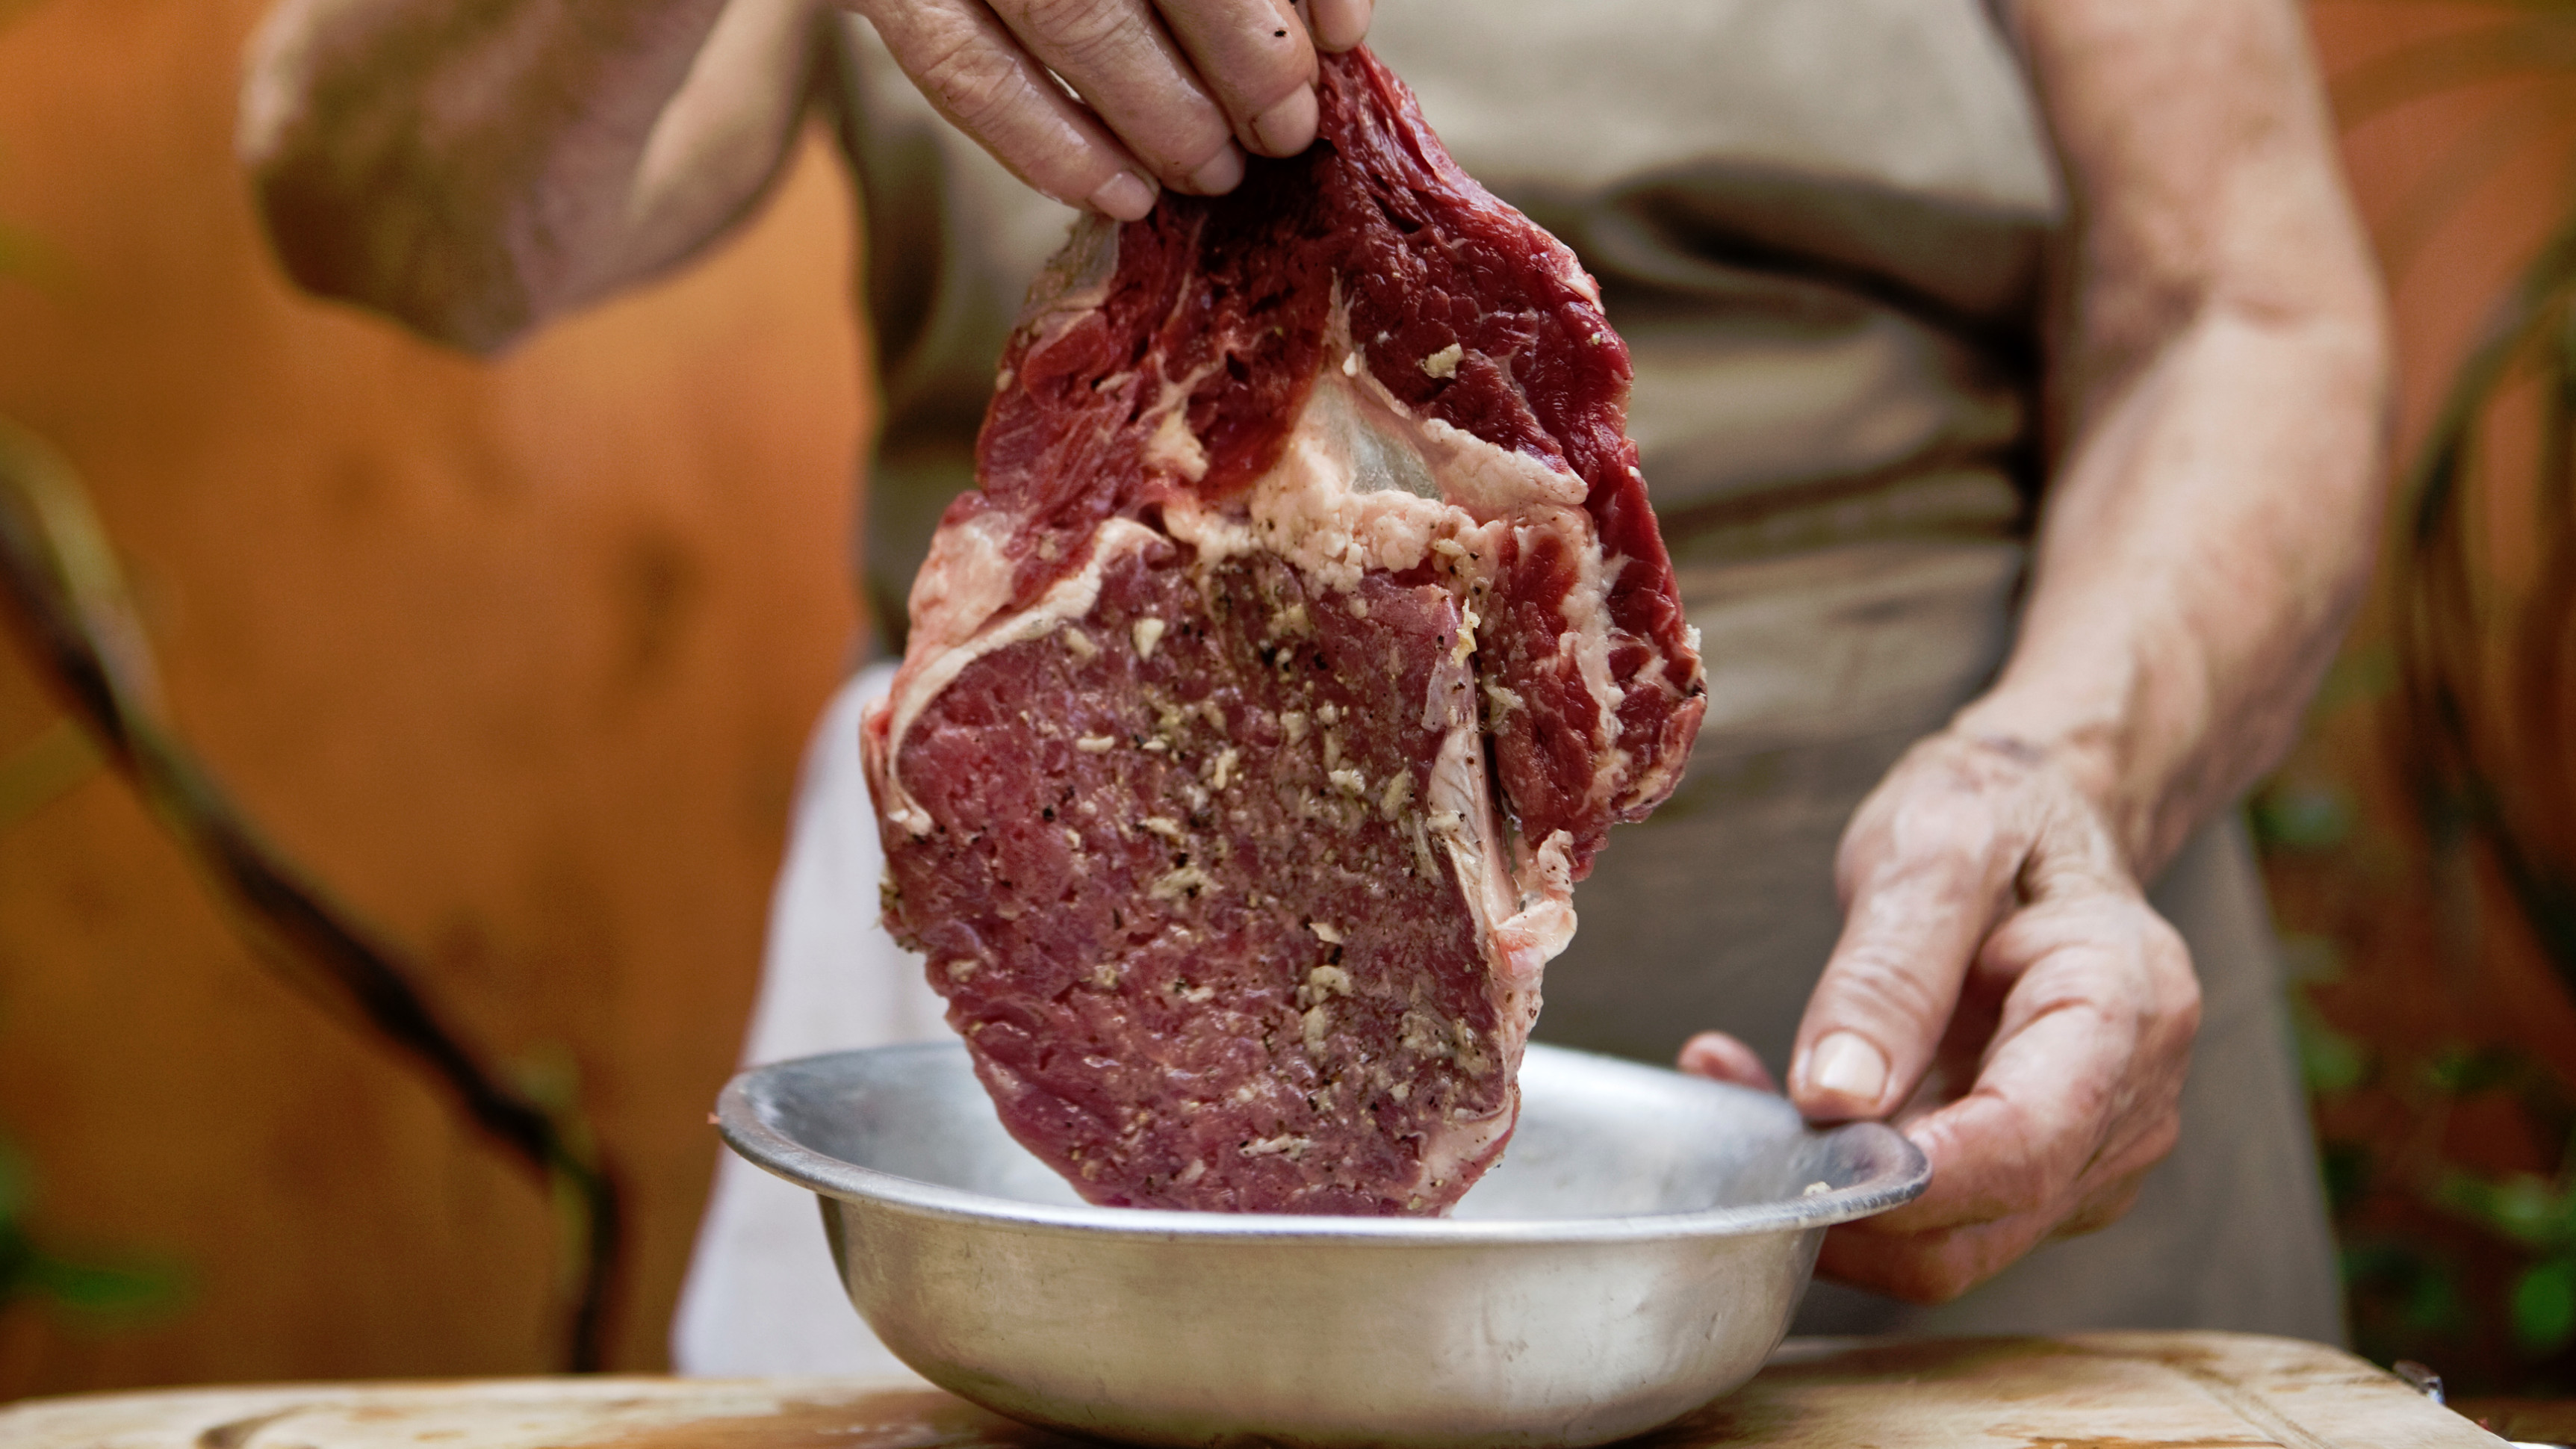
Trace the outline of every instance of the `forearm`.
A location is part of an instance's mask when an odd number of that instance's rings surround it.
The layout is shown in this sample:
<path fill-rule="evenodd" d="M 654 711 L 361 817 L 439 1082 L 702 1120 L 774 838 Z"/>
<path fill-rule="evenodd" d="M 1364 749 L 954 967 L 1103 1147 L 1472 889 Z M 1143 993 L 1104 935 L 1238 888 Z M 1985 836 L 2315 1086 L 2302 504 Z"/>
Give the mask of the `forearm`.
<path fill-rule="evenodd" d="M 2305 329 L 2238 317 L 2211 317 L 2176 339 L 2132 393 L 2080 437 L 2054 483 L 2018 643 L 1996 687 L 1959 716 L 1962 732 L 2032 742 L 2060 756 L 2107 816 L 2140 878 L 2151 878 L 2196 826 L 2234 798 L 2285 751 L 2367 573 L 2379 504 L 2378 366 L 2370 348 L 2321 324 Z"/>
<path fill-rule="evenodd" d="M 540 319 L 676 260 L 748 203 L 773 172 L 802 100 L 803 0 L 503 0 L 286 0 L 252 44 L 244 90 L 240 145 L 282 259 L 304 286 L 380 308 L 439 338 L 488 351 Z"/>
<path fill-rule="evenodd" d="M 2139 876 L 2151 877 L 2197 825 L 2236 796 L 2286 748 L 2368 571 L 2379 513 L 2388 345 L 2372 265 L 2343 194 L 2294 9 L 2221 0 L 2217 17 L 2075 0 L 2045 0 L 2022 13 L 2022 37 L 2066 162 L 2072 210 L 2053 354 L 2054 463 L 2020 639 L 1996 687 L 1959 716 L 1962 732 L 2035 744 L 2060 760 L 2101 808 Z"/>
<path fill-rule="evenodd" d="M 2387 351 L 2374 274 L 2342 191 L 2295 0 L 2021 0 L 2009 10 L 2065 167 L 2070 206 L 2052 296 L 2049 486 L 2017 645 L 1993 690 L 1903 757 L 1856 812 L 1837 853 L 1845 925 L 1802 1020 L 1787 1083 L 1810 1118 L 1894 1117 L 1932 1163 L 1932 1187 L 1916 1202 L 1829 1235 L 1819 1270 L 1925 1302 L 1955 1297 L 2053 1235 L 2092 1230 L 2121 1216 L 2176 1140 L 2201 998 L 2189 947 L 2142 890 L 2198 822 L 2244 787 L 2286 744 L 2368 567 L 2376 517 Z M 1724 1072 L 1731 1055 L 1709 1040 L 1685 1059 Z"/>

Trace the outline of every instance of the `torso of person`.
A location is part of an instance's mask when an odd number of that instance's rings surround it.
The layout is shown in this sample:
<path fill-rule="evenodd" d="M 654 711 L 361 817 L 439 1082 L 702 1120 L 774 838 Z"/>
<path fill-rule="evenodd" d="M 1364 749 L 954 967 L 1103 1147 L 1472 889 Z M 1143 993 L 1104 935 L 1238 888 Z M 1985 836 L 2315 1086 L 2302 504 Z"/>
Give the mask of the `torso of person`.
<path fill-rule="evenodd" d="M 1594 274 L 1636 364 L 1629 424 L 1710 674 L 1710 709 L 1683 786 L 1652 819 L 1617 832 L 1577 896 L 1578 936 L 1548 971 L 1539 1039 L 1664 1061 L 1697 1029 L 1733 1031 L 1780 1071 L 1807 994 L 1839 931 L 1832 854 L 1853 808 L 1911 742 L 1937 729 L 1993 677 L 2010 645 L 2038 490 L 2036 321 L 2043 260 L 2064 208 L 2041 116 L 2007 42 L 1979 0 L 1379 0 L 1370 46 L 1413 86 L 1433 127 L 1466 170 L 1566 240 Z M 1807 1330 L 2053 1331 L 2089 1327 L 2228 1327 L 2334 1338 L 2339 1311 L 2300 1100 L 2285 1063 L 2265 916 L 2240 835 L 2222 822 L 2187 849 L 2156 896 L 2193 946 L 2210 1004 L 2185 1107 L 2185 1145 L 2119 1229 L 2045 1250 L 1960 1304 L 1928 1312 L 1829 1290 L 1812 1298 Z M 861 555 L 872 614 L 892 630 L 940 509 L 972 480 L 972 441 L 1025 283 L 1062 239 L 1071 213 L 1029 192 L 935 116 L 858 19 L 834 36 L 843 133 L 866 208 L 867 299 L 883 397 Z"/>

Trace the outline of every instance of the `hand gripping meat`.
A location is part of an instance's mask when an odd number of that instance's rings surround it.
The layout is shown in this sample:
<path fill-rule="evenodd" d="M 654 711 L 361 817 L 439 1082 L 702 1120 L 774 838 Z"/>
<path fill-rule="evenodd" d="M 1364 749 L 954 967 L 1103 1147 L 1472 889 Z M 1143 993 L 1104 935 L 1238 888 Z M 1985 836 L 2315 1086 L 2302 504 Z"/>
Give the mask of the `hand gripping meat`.
<path fill-rule="evenodd" d="M 1500 1153 L 1517 1113 L 1516 1069 L 1539 1004 L 1540 969 L 1572 936 L 1571 895 L 1613 822 L 1640 818 L 1674 789 L 1704 708 L 1704 677 L 1624 425 L 1630 363 L 1573 254 L 1458 170 L 1392 74 L 1362 50 L 1323 61 L 1320 142 L 1298 159 L 1260 162 L 1230 197 L 1165 197 L 1141 222 L 1085 221 L 1039 283 L 1005 355 L 979 445 L 980 488 L 950 508 L 912 593 L 908 655 L 862 741 L 889 864 L 884 918 L 919 951 L 1010 1131 L 1096 1203 L 1222 1210 L 1368 1214 L 1443 1212 Z"/>

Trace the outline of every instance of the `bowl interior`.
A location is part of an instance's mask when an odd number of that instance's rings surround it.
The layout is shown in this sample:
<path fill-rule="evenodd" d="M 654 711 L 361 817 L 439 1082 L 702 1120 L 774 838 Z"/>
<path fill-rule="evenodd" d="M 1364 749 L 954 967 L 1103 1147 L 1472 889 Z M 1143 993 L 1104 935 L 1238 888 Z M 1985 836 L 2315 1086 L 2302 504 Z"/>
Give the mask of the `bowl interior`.
<path fill-rule="evenodd" d="M 1505 1157 L 1456 1207 L 1452 1222 L 1537 1222 L 1763 1209 L 1768 1228 L 1784 1210 L 1804 1227 L 1860 1216 L 1915 1196 L 1927 1177 L 1920 1154 L 1903 1137 L 1873 1123 L 1813 1132 L 1782 1099 L 1614 1059 L 1533 1044 L 1523 1065 L 1523 1112 Z M 838 1197 L 875 1195 L 859 1169 L 1024 1206 L 1092 1211 L 1068 1184 L 1007 1135 L 959 1043 L 941 1043 L 834 1054 L 755 1069 L 729 1089 L 722 1114 L 728 1140 L 766 1168 Z"/>

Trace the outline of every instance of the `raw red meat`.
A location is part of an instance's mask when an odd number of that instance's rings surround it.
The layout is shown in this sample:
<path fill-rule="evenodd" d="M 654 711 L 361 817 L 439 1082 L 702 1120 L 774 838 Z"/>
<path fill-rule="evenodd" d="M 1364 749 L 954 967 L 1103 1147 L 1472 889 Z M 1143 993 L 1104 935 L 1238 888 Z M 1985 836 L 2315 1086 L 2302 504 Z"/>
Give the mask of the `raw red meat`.
<path fill-rule="evenodd" d="M 1143 222 L 1085 222 L 1039 284 L 1005 356 L 978 449 L 981 489 L 952 505 L 914 589 L 907 659 L 862 740 L 889 863 L 886 922 L 920 951 L 1010 1130 L 1097 1203 L 1244 1211 L 1443 1212 L 1500 1153 L 1518 1108 L 1514 1075 L 1539 1002 L 1540 970 L 1573 933 L 1570 894 L 1614 821 L 1640 818 L 1674 788 L 1703 709 L 1704 679 L 1624 426 L 1629 360 L 1572 253 L 1457 169 L 1396 79 L 1363 50 L 1323 63 L 1320 142 L 1299 159 L 1263 162 L 1225 199 L 1166 196 Z"/>

